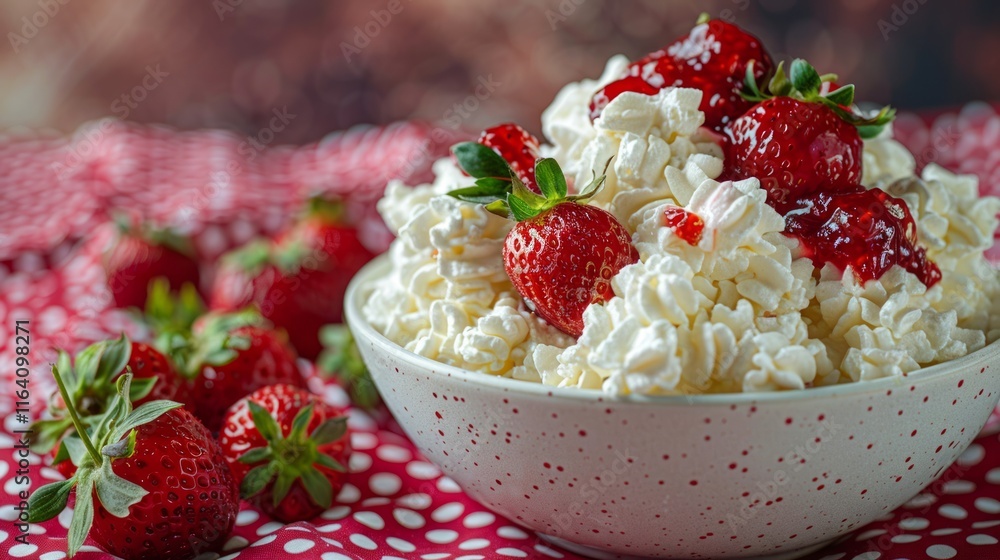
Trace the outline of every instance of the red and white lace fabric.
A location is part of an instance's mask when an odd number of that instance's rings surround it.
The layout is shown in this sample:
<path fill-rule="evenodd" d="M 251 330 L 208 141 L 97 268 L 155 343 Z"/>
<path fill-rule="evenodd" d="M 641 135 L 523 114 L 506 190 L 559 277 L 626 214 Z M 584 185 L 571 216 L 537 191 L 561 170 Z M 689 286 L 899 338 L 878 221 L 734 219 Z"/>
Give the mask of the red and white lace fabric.
<path fill-rule="evenodd" d="M 374 250 L 383 250 L 390 239 L 372 208 L 388 178 L 425 179 L 433 160 L 446 152 L 448 141 L 427 125 L 404 123 L 382 128 L 361 128 L 333 135 L 311 146 L 258 149 L 234 134 L 216 131 L 179 132 L 168 129 L 103 121 L 86 125 L 73 136 L 15 135 L 0 138 L 0 361 L 13 364 L 13 321 L 29 318 L 32 335 L 32 393 L 36 413 L 54 387 L 46 370 L 54 348 L 77 349 L 91 341 L 124 330 L 141 337 L 143 333 L 124 312 L 112 310 L 96 250 L 109 231 L 107 208 L 115 207 L 193 235 L 200 256 L 208 265 L 223 252 L 255 236 L 279 231 L 311 193 L 339 193 L 352 205 L 365 241 Z M 388 413 L 350 410 L 353 448 L 349 481 L 332 508 L 311 522 L 282 525 L 244 504 L 234 532 L 220 556 L 250 560 L 290 556 L 326 560 L 398 558 L 444 559 L 575 558 L 476 504 L 413 447 Z M 1000 416 L 996 413 L 982 435 L 942 477 L 905 506 L 812 556 L 811 560 L 1000 558 Z M 956 171 L 980 175 L 982 190 L 1000 195 L 1000 117 L 988 106 L 976 104 L 929 121 L 908 114 L 898 118 L 895 134 L 916 155 L 919 166 L 934 161 Z M 15 430 L 20 429 L 8 391 L 0 400 L 0 482 L 0 547 L 9 557 L 51 560 L 64 557 L 69 511 L 48 522 L 32 526 L 27 545 L 15 541 L 18 493 L 26 488 L 16 483 Z M 36 487 L 61 476 L 31 456 L 31 481 Z M 349 404 L 344 391 L 311 377 L 312 388 L 338 404 Z M 85 560 L 111 557 L 89 545 L 77 556 Z M 11 380 L 6 369 L 0 379 Z"/>

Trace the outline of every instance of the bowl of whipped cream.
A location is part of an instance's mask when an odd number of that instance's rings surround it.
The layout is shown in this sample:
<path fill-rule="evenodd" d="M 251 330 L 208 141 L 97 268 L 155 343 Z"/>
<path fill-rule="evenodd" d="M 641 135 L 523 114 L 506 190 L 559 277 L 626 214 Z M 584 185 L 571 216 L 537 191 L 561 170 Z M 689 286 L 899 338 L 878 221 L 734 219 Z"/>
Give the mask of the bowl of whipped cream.
<path fill-rule="evenodd" d="M 978 434 L 1000 396 L 1000 278 L 983 253 L 992 246 L 1000 200 L 979 195 L 977 180 L 929 164 L 918 173 L 914 156 L 892 137 L 891 124 L 859 140 L 854 189 L 802 204 L 774 204 L 774 179 L 733 175 L 724 141 L 707 126 L 703 90 L 657 86 L 604 98 L 595 117 L 595 93 L 630 74 L 630 61 L 614 56 L 600 78 L 568 84 L 541 117 L 545 141 L 518 145 L 557 162 L 571 189 L 604 173 L 603 185 L 583 203 L 602 209 L 627 231 L 638 258 L 610 274 L 608 295 L 586 306 L 578 334 L 559 329 L 516 289 L 504 261 L 505 241 L 515 223 L 486 206 L 453 195 L 474 182 L 453 157 L 436 161 L 432 183 L 414 186 L 392 181 L 377 208 L 396 238 L 389 250 L 354 277 L 344 306 L 348 323 L 384 401 L 417 446 L 474 499 L 553 543 L 594 558 L 797 558 L 897 508 L 942 474 Z M 666 217 L 682 212 L 697 219 L 698 235 L 692 239 Z M 847 112 L 854 90 L 835 95 L 837 115 Z M 790 81 L 810 85 L 799 63 Z M 870 208 L 851 207 L 852 200 L 877 200 Z M 494 176 L 475 184 L 498 190 Z"/>

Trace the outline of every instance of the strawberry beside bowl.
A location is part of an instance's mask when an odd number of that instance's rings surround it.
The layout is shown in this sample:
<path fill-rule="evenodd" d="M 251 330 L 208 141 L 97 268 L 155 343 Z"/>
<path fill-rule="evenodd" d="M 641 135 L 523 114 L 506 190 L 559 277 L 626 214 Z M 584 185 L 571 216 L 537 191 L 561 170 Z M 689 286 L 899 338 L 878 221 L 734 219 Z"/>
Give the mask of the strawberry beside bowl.
<path fill-rule="evenodd" d="M 376 279 L 386 274 L 390 263 L 385 255 L 366 266 L 353 280 L 345 301 L 346 316 L 365 361 L 387 405 L 419 449 L 477 501 L 560 546 L 594 558 L 798 558 L 900 506 L 943 473 L 976 436 L 1000 398 L 1000 343 L 957 360 L 918 371 L 907 377 L 791 392 L 612 399 L 599 391 L 557 388 L 463 370 L 410 353 L 377 333 L 360 312 Z"/>

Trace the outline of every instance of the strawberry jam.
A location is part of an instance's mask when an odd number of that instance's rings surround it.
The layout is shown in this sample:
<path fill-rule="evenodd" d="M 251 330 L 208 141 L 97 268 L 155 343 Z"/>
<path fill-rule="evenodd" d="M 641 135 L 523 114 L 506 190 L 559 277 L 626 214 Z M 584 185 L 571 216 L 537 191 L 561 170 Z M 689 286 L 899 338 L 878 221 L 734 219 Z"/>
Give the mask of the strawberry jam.
<path fill-rule="evenodd" d="M 702 237 L 704 229 L 704 221 L 697 215 L 679 207 L 669 206 L 664 211 L 664 222 L 666 226 L 674 229 L 676 235 L 688 243 L 693 246 L 698 244 Z"/>
<path fill-rule="evenodd" d="M 829 262 L 844 271 L 849 265 L 861 283 L 879 278 L 894 265 L 898 265 L 917 276 L 928 288 L 941 280 L 941 272 L 937 265 L 927 258 L 925 248 L 918 246 L 916 224 L 905 203 L 879 189 L 866 190 L 859 185 L 847 191 L 831 193 L 819 192 L 800 200 L 800 209 L 786 213 L 786 233 L 799 239 L 805 250 L 805 254 L 818 266 Z"/>
<path fill-rule="evenodd" d="M 484 131 L 477 142 L 490 148 L 500 155 L 507 162 L 518 177 L 530 190 L 540 194 L 540 190 L 535 179 L 535 164 L 539 156 L 539 140 L 517 124 L 507 123 L 490 128 Z"/>

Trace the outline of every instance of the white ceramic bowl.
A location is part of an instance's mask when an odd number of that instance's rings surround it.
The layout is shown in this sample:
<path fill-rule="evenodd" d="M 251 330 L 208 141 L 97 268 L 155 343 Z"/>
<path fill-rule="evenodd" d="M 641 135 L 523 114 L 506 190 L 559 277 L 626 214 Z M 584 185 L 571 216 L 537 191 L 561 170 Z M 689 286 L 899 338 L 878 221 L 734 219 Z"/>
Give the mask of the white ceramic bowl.
<path fill-rule="evenodd" d="M 1000 397 L 1000 345 L 995 344 L 961 359 L 898 378 L 794 392 L 615 399 L 593 390 L 561 389 L 454 368 L 410 353 L 378 334 L 359 312 L 374 280 L 386 274 L 389 263 L 383 256 L 358 273 L 348 291 L 345 312 L 359 348 L 387 405 L 417 447 L 478 502 L 553 541 L 589 556 L 604 558 L 796 558 L 897 508 L 942 474 L 978 434 Z"/>

